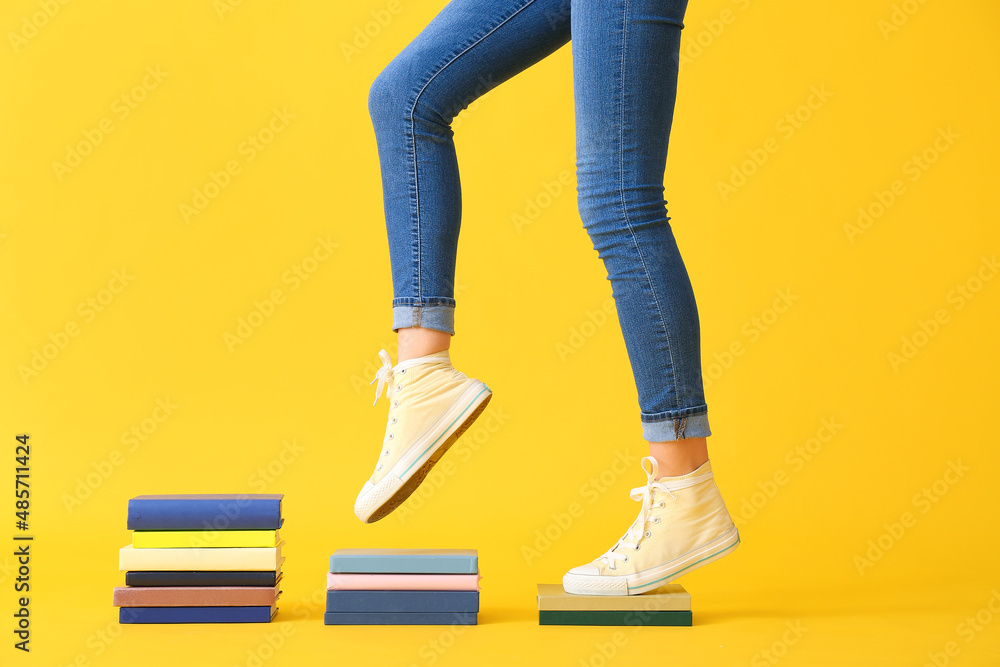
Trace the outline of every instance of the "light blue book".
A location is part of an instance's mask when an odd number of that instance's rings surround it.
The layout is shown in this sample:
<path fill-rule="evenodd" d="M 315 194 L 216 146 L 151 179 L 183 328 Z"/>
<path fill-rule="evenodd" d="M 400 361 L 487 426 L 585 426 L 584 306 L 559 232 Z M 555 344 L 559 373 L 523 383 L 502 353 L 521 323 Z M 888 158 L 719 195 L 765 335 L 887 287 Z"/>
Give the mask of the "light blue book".
<path fill-rule="evenodd" d="M 331 573 L 407 573 L 430 574 L 470 574 L 478 572 L 478 551 L 473 549 L 339 549 L 331 555 L 329 565 Z"/>

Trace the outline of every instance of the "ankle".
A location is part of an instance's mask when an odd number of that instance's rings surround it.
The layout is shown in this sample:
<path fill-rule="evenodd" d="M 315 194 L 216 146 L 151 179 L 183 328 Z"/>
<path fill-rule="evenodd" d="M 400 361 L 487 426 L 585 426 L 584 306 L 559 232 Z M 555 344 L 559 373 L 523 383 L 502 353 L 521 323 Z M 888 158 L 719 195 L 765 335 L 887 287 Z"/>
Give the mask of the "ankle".
<path fill-rule="evenodd" d="M 659 468 L 657 480 L 661 480 L 671 478 L 683 477 L 696 471 L 707 463 L 708 459 L 700 463 L 692 463 L 687 465 L 664 468 L 662 466 Z"/>
<path fill-rule="evenodd" d="M 655 443 L 650 441 L 649 446 L 650 455 L 657 460 L 658 467 L 658 477 L 675 477 L 688 474 L 696 470 L 709 460 L 706 437 L 686 438 L 681 440 Z"/>
<path fill-rule="evenodd" d="M 451 334 L 438 330 L 416 327 L 407 327 L 398 330 L 398 342 L 397 363 L 439 352 L 450 348 Z"/>

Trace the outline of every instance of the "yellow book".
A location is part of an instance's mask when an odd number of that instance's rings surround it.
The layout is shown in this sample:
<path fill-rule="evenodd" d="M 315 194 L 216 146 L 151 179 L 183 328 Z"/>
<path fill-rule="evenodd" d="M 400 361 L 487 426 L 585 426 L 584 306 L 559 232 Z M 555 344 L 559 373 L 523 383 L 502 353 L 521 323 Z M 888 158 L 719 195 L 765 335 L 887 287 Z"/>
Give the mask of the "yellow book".
<path fill-rule="evenodd" d="M 137 530 L 132 533 L 132 548 L 210 548 L 233 547 L 273 547 L 281 541 L 277 530 L 181 530 L 149 531 Z"/>
<path fill-rule="evenodd" d="M 277 570 L 282 559 L 280 550 L 285 541 L 281 541 L 276 546 L 263 548 L 259 547 L 179 548 L 135 548 L 130 544 L 121 548 L 119 554 L 119 570 L 124 571 L 232 571 Z"/>

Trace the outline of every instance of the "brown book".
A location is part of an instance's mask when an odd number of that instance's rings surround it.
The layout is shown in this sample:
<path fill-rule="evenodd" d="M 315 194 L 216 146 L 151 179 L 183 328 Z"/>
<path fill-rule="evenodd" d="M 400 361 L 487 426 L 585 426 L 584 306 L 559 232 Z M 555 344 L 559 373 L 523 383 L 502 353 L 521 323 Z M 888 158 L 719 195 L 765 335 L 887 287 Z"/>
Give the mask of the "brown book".
<path fill-rule="evenodd" d="M 273 606 L 280 594 L 279 583 L 272 587 L 262 586 L 192 586 L 114 587 L 113 605 L 121 607 L 179 607 L 202 606 Z"/>

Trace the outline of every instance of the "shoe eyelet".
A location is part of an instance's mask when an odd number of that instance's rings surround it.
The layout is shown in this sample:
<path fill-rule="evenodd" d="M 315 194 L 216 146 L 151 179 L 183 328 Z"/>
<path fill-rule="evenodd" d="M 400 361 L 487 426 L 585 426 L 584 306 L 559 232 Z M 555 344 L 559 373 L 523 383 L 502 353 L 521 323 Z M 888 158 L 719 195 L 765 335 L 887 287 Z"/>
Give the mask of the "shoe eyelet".
<path fill-rule="evenodd" d="M 387 438 L 387 440 L 391 440 L 390 441 L 394 438 L 394 434 L 392 433 L 390 433 Z"/>
<path fill-rule="evenodd" d="M 397 384 L 396 387 L 396 391 L 399 391 L 401 389 L 401 385 L 399 384 Z"/>
<path fill-rule="evenodd" d="M 656 524 L 660 523 L 660 517 L 654 517 L 652 520 L 653 523 Z"/>
<path fill-rule="evenodd" d="M 393 407 L 395 408 L 398 407 L 399 404 L 398 401 L 393 401 L 392 406 Z"/>
<path fill-rule="evenodd" d="M 406 370 L 407 369 L 403 369 L 399 371 L 401 375 L 402 374 L 405 374 Z"/>
<path fill-rule="evenodd" d="M 662 500 L 658 503 L 657 507 L 660 508 L 665 508 L 665 501 L 662 501 Z"/>
<path fill-rule="evenodd" d="M 635 545 L 635 550 L 637 551 L 641 549 L 641 543 L 639 543 Z"/>
<path fill-rule="evenodd" d="M 383 451 L 383 456 L 387 456 L 390 454 L 390 450 L 388 449 L 387 449 Z"/>
<path fill-rule="evenodd" d="M 626 555 L 624 558 L 624 562 L 628 562 L 629 559 Z"/>
<path fill-rule="evenodd" d="M 644 532 L 644 536 L 647 538 L 650 538 L 651 536 L 651 532 L 647 530 L 647 531 Z"/>
<path fill-rule="evenodd" d="M 376 471 L 380 471 L 382 469 L 382 465 L 381 463 L 376 466 Z"/>
<path fill-rule="evenodd" d="M 395 417 L 393 417 L 390 423 L 391 424 L 395 424 L 397 420 L 397 418 Z"/>

